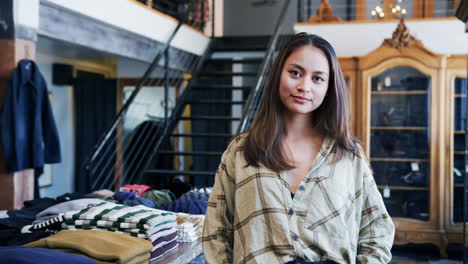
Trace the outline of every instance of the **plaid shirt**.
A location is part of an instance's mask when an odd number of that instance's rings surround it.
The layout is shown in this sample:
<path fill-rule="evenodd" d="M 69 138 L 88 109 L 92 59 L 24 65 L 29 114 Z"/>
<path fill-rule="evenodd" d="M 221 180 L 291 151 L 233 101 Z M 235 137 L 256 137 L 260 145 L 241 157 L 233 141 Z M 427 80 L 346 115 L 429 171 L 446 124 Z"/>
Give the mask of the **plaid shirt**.
<path fill-rule="evenodd" d="M 334 153 L 334 142 L 329 138 L 325 139 L 310 172 L 301 182 L 293 199 L 285 178 L 285 173 L 276 173 L 264 167 L 246 167 L 246 162 L 241 152 L 237 150 L 242 138 L 234 139 L 224 153 L 216 175 L 214 187 L 208 203 L 208 208 L 203 231 L 203 246 L 206 262 L 215 264 L 224 263 L 283 263 L 299 258 L 310 261 L 332 260 L 338 263 L 388 263 L 391 258 L 391 249 L 394 236 L 394 226 L 387 212 L 372 175 L 371 170 L 366 158 L 353 157 L 348 153 L 338 163 L 332 164 Z"/>

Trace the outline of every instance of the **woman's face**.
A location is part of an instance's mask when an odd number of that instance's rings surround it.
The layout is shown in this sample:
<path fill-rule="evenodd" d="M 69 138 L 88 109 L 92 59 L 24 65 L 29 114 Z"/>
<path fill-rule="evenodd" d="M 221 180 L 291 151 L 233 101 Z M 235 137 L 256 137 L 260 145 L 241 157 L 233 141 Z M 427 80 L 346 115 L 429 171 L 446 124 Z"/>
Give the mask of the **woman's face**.
<path fill-rule="evenodd" d="M 319 107 L 323 101 L 328 89 L 329 79 L 329 65 L 325 53 L 321 50 L 311 45 L 305 45 L 292 52 L 285 62 L 281 74 L 279 89 L 280 100 L 288 111 L 288 114 L 299 115 L 309 114 Z"/>

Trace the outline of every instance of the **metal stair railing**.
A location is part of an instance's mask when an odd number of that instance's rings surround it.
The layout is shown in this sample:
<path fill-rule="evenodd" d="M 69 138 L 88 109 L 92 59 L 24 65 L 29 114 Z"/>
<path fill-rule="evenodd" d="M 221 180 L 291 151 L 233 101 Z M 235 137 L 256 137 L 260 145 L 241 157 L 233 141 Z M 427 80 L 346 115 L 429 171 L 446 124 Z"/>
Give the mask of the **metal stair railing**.
<path fill-rule="evenodd" d="M 184 23 L 184 21 L 180 21 L 165 44 L 163 48 L 159 50 L 155 58 L 139 81 L 117 116 L 113 120 L 112 124 L 95 147 L 92 153 L 83 166 L 90 191 L 104 188 L 111 189 L 116 189 L 123 184 L 130 183 L 137 179 L 141 180 L 141 172 L 149 163 L 155 151 L 152 147 L 161 145 L 162 133 L 168 130 L 163 128 L 172 121 L 172 117 L 167 121 L 168 109 L 167 97 L 169 86 L 183 90 L 187 85 L 188 75 L 193 74 L 199 68 L 204 56 L 197 56 L 187 52 L 183 52 L 171 46 L 171 42 Z M 153 89 L 165 88 L 165 119 L 161 117 L 156 117 L 148 110 L 154 103 L 143 105 L 140 101 L 148 100 L 147 95 L 140 93 L 149 87 L 158 87 Z M 135 131 L 138 127 L 140 134 L 135 136 Z M 193 24 L 189 25 L 198 29 L 199 25 Z"/>
<path fill-rule="evenodd" d="M 169 119 L 164 127 L 158 140 L 155 146 L 152 151 L 152 156 L 156 155 L 160 150 L 162 143 L 169 138 L 177 125 L 177 122 L 183 118 L 182 116 L 186 105 L 191 100 L 193 80 L 197 80 L 200 73 L 202 69 L 204 63 L 210 54 L 211 46 L 213 42 L 210 42 L 202 57 L 198 60 L 197 64 L 194 68 L 193 74 L 192 78 L 188 81 L 187 86 L 184 90 L 179 98 L 179 103 L 175 107 Z M 136 182 L 141 182 L 143 179 L 143 172 L 141 172 L 136 179 Z M 147 168 L 150 160 L 148 160 L 144 167 Z"/>
<path fill-rule="evenodd" d="M 256 116 L 260 108 L 262 103 L 264 87 L 266 83 L 266 79 L 270 70 L 275 57 L 274 56 L 277 49 L 279 45 L 280 38 L 280 34 L 283 29 L 285 21 L 285 17 L 288 8 L 290 4 L 290 0 L 286 0 L 284 4 L 279 17 L 276 24 L 273 35 L 270 39 L 265 57 L 260 67 L 259 74 L 258 72 L 256 85 L 249 95 L 246 103 L 244 107 L 242 116 L 237 130 L 237 134 L 244 132 L 248 129 Z"/>
<path fill-rule="evenodd" d="M 182 93 L 179 99 L 179 103 L 175 107 L 169 119 L 166 123 L 157 142 L 155 147 L 152 150 L 151 157 L 157 154 L 163 142 L 169 138 L 171 133 L 176 128 L 177 122 L 181 119 L 186 103 L 190 99 L 191 95 L 192 85 L 192 80 L 197 80 L 203 65 L 209 55 L 211 47 L 212 42 L 211 41 L 205 52 L 197 62 L 194 68 L 192 78 L 188 81 L 187 86 Z M 135 182 L 141 182 L 143 179 L 143 171 L 139 173 L 138 177 L 136 177 Z M 148 159 L 144 167 L 147 168 L 150 161 Z"/>

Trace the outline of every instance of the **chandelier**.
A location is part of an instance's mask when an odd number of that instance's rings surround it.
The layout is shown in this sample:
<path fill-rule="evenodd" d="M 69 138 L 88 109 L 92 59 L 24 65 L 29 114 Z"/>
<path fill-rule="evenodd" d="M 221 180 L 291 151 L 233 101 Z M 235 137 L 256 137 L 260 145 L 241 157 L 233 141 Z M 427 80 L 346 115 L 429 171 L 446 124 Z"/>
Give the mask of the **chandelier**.
<path fill-rule="evenodd" d="M 395 3 L 391 7 L 392 16 L 396 18 L 404 18 L 407 12 L 407 10 L 406 9 L 402 7 L 402 4 L 403 0 L 396 0 Z M 384 19 L 386 15 L 390 15 L 391 14 L 385 14 L 385 5 L 383 0 L 381 4 L 376 6 L 371 12 L 372 17 L 376 19 Z"/>

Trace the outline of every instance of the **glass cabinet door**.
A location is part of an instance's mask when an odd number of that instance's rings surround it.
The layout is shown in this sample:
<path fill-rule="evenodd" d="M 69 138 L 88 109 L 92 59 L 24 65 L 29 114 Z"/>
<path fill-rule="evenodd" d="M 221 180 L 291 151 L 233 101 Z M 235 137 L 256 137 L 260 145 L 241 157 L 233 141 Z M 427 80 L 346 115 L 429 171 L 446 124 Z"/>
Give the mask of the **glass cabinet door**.
<path fill-rule="evenodd" d="M 459 223 L 463 222 L 463 203 L 464 199 L 463 195 L 464 189 L 464 177 L 466 172 L 465 167 L 465 141 L 466 109 L 466 103 L 468 79 L 464 78 L 456 78 L 455 81 L 453 103 L 454 101 L 453 130 L 454 143 L 453 148 L 453 170 L 452 168 L 453 176 L 453 206 L 452 221 L 455 223 Z"/>
<path fill-rule="evenodd" d="M 382 194 L 389 214 L 394 217 L 410 218 L 425 221 L 429 220 L 430 180 L 430 77 L 425 75 L 413 68 L 405 66 L 398 66 L 389 69 L 371 78 L 370 153 L 371 163 L 377 185 Z"/>

